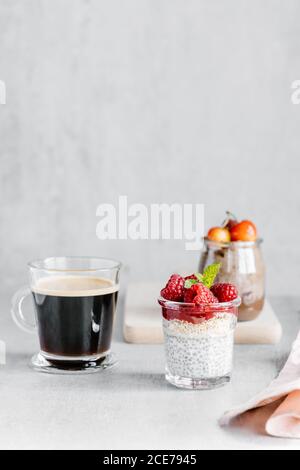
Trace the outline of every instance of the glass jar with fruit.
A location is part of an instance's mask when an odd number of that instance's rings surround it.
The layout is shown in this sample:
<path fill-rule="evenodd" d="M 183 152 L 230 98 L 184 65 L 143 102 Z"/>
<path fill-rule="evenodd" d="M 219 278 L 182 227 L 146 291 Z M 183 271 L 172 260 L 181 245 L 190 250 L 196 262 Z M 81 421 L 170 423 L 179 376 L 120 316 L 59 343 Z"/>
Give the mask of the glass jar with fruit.
<path fill-rule="evenodd" d="M 220 266 L 215 264 L 206 268 L 202 274 L 195 274 L 185 278 L 177 274 L 172 275 L 158 300 L 162 308 L 164 339 L 166 359 L 166 380 L 177 387 L 195 389 L 208 389 L 223 385 L 229 382 L 231 376 L 234 338 L 234 331 L 237 321 L 238 308 L 240 301 L 237 290 L 232 284 L 212 284 Z"/>
<path fill-rule="evenodd" d="M 262 239 L 257 237 L 257 231 L 255 226 L 250 220 L 244 220 L 240 222 L 231 214 L 227 212 L 227 218 L 221 227 L 214 227 L 209 230 L 205 242 L 205 247 L 201 256 L 199 270 L 201 271 L 208 265 L 212 263 L 220 263 L 221 266 L 218 275 L 218 282 L 232 283 L 237 287 L 241 300 L 241 304 L 238 317 L 239 321 L 253 320 L 260 314 L 264 306 L 265 290 L 265 266 L 262 256 L 261 247 Z"/>

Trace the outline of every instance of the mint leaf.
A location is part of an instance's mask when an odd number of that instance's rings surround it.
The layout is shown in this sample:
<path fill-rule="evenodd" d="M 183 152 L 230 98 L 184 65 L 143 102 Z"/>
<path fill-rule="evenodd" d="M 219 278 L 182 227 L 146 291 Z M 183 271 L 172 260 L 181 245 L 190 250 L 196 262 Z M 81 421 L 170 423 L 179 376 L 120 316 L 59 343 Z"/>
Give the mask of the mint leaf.
<path fill-rule="evenodd" d="M 197 273 L 193 274 L 195 275 L 198 281 L 198 282 L 202 282 L 203 278 L 203 275 L 199 273 Z"/>
<path fill-rule="evenodd" d="M 198 280 L 192 279 L 187 279 L 185 282 L 184 286 L 185 288 L 189 288 L 193 285 L 198 283 Z"/>
<path fill-rule="evenodd" d="M 210 288 L 213 284 L 216 277 L 220 269 L 221 263 L 215 263 L 206 267 L 203 273 L 201 282 L 208 288 Z"/>

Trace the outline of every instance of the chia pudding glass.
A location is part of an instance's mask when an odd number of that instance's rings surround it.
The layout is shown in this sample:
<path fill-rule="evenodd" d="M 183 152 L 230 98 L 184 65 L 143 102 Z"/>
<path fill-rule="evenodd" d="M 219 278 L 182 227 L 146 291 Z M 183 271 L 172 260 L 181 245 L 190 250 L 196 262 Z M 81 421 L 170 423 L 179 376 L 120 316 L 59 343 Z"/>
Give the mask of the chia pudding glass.
<path fill-rule="evenodd" d="M 261 250 L 262 238 L 252 242 L 235 241 L 228 243 L 221 243 L 209 240 L 204 238 L 205 246 L 202 252 L 199 267 L 200 273 L 208 265 L 212 263 L 220 263 L 221 267 L 217 277 L 217 282 L 234 284 L 237 288 L 241 299 L 241 305 L 239 309 L 238 321 L 244 321 L 253 320 L 260 315 L 264 305 L 265 293 L 265 267 Z"/>
<path fill-rule="evenodd" d="M 198 305 L 191 303 L 169 301 L 161 297 L 157 300 L 162 307 L 164 337 L 166 358 L 166 380 L 177 387 L 192 389 L 210 389 L 224 385 L 230 381 L 232 368 L 234 332 L 237 323 L 238 307 L 241 302 L 239 297 L 229 302 Z"/>

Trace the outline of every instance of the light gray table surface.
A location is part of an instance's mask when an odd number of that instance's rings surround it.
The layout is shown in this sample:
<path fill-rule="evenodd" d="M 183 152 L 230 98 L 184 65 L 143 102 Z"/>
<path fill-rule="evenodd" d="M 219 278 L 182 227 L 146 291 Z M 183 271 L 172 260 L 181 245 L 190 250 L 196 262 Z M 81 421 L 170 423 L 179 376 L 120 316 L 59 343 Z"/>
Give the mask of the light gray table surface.
<path fill-rule="evenodd" d="M 6 365 L 0 366 L 0 449 L 140 449 L 211 449 L 218 448 L 233 449 L 262 448 L 273 449 L 300 448 L 300 441 L 270 437 L 235 428 L 220 428 L 217 421 L 224 411 L 236 404 L 245 401 L 268 384 L 276 375 L 283 365 L 300 326 L 300 297 L 272 298 L 272 303 L 283 327 L 283 338 L 277 346 L 253 346 L 243 345 L 235 346 L 233 381 L 225 387 L 209 391 L 188 391 L 177 389 L 165 382 L 164 375 L 164 356 L 163 347 L 159 345 L 133 345 L 124 343 L 122 337 L 122 324 L 123 300 L 119 304 L 113 348 L 119 358 L 119 365 L 113 369 L 90 375 L 50 375 L 34 372 L 28 366 L 30 356 L 38 350 L 38 342 L 36 338 L 21 331 L 14 325 L 9 315 L 10 301 L 4 294 L 1 299 L 0 339 L 6 342 L 7 348 Z"/>

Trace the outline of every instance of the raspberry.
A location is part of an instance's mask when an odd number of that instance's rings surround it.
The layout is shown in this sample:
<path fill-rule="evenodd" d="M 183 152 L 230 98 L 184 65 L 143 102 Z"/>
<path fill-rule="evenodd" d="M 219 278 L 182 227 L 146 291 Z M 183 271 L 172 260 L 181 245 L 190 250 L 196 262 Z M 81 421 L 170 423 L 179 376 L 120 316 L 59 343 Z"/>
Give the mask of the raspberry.
<path fill-rule="evenodd" d="M 199 284 L 194 284 L 189 288 L 185 288 L 184 291 L 184 302 L 189 303 L 193 303 L 194 299 L 200 292 L 200 284 L 198 283 Z"/>
<path fill-rule="evenodd" d="M 161 290 L 160 295 L 167 300 L 175 301 L 179 302 L 183 300 L 184 282 L 184 278 L 177 274 L 173 274 L 168 281 L 165 287 Z"/>
<path fill-rule="evenodd" d="M 211 288 L 211 291 L 214 295 L 219 301 L 220 302 L 229 302 L 233 300 L 238 297 L 238 292 L 236 288 L 233 284 L 227 283 L 216 283 L 218 284 L 214 284 Z"/>
<path fill-rule="evenodd" d="M 190 303 L 203 304 L 209 304 L 218 302 L 217 298 L 213 295 L 211 291 L 201 283 L 200 283 L 192 285 L 189 289 L 185 289 L 184 296 L 184 302 Z"/>
<path fill-rule="evenodd" d="M 194 274 L 187 276 L 183 279 L 188 280 L 197 280 L 197 276 L 196 278 L 195 274 Z"/>

